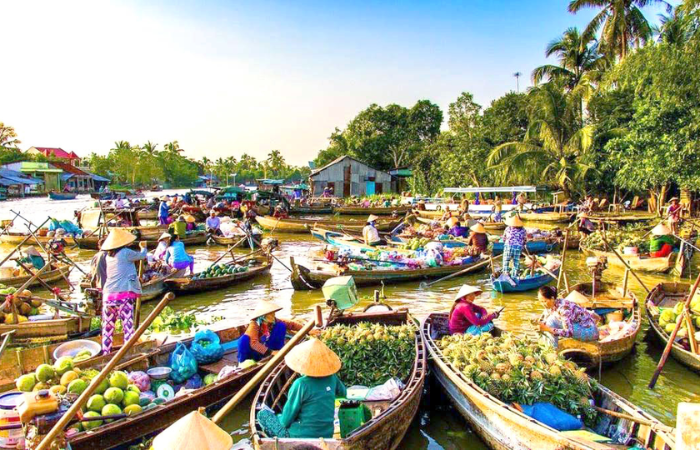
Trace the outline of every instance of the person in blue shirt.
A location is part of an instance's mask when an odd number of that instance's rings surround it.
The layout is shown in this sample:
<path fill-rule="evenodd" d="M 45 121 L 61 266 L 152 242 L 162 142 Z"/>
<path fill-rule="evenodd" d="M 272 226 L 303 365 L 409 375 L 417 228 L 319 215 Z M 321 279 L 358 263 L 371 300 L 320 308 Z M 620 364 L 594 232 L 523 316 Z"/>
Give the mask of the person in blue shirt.
<path fill-rule="evenodd" d="M 160 225 L 168 225 L 169 207 L 167 203 L 168 198 L 167 197 L 163 197 L 159 206 L 159 214 L 158 212 L 159 221 Z"/>
<path fill-rule="evenodd" d="M 176 277 L 185 275 L 187 269 L 189 268 L 190 274 L 192 274 L 194 270 L 194 258 L 187 253 L 184 245 L 181 241 L 179 235 L 175 235 L 175 239 L 166 250 L 165 260 L 167 265 L 174 268 L 178 271 L 173 275 Z"/>

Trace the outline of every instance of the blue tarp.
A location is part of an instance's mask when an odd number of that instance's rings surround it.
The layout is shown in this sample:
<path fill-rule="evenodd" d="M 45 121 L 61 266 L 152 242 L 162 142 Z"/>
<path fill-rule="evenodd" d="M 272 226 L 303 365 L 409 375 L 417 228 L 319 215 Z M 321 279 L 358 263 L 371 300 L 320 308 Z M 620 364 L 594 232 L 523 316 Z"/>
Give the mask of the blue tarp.
<path fill-rule="evenodd" d="M 20 172 L 5 168 L 0 168 L 0 176 L 8 182 L 11 182 L 11 185 L 22 184 L 30 184 L 28 185 L 42 184 L 44 181 L 31 177 L 27 176 Z"/>

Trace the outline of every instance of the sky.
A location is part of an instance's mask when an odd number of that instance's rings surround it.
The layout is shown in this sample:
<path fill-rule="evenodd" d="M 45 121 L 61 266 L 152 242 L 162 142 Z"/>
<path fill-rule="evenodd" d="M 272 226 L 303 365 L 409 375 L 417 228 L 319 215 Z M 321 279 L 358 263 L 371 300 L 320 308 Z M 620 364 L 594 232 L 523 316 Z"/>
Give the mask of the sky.
<path fill-rule="evenodd" d="M 133 144 L 179 142 L 188 157 L 213 159 L 247 153 L 263 160 L 271 149 L 279 149 L 290 164 L 304 165 L 326 146 L 334 127 L 343 128 L 360 111 L 373 103 L 381 105 L 396 103 L 409 107 L 424 98 L 441 106 L 447 120 L 447 106 L 466 90 L 483 106 L 517 87 L 514 72 L 521 72 L 520 91 L 528 88 L 532 69 L 547 62 L 543 52 L 547 43 L 572 26 L 585 27 L 595 11 L 589 10 L 573 15 L 567 11 L 568 0 L 372 1 L 157 1 L 69 1 L 0 0 L 0 40 L 3 44 L 3 68 L 0 72 L 0 122 L 15 127 L 23 150 L 31 146 L 60 147 L 84 156 L 92 152 L 106 154 L 116 141 L 125 140 Z M 645 8 L 646 16 L 655 23 L 661 8 Z"/>

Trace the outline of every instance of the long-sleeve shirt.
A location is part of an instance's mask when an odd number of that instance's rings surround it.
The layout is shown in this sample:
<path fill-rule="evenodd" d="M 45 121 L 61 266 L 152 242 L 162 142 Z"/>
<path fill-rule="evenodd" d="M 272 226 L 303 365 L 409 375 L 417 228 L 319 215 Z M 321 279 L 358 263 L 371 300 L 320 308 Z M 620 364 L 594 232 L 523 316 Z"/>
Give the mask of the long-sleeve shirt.
<path fill-rule="evenodd" d="M 186 253 L 184 244 L 180 241 L 175 241 L 168 247 L 165 253 L 165 260 L 167 264 L 171 266 L 175 263 L 183 262 L 187 262 L 191 261 L 192 257 Z"/>
<path fill-rule="evenodd" d="M 522 227 L 516 227 L 508 226 L 505 231 L 503 237 L 503 242 L 508 245 L 513 246 L 524 246 L 526 239 L 526 230 Z"/>
<path fill-rule="evenodd" d="M 469 230 L 467 227 L 457 226 L 453 226 L 448 232 L 448 234 L 453 236 L 456 237 L 468 237 L 469 235 Z"/>
<path fill-rule="evenodd" d="M 464 333 L 471 325 L 482 326 L 490 322 L 493 318 L 493 314 L 489 314 L 485 308 L 479 306 L 472 302 L 458 301 L 451 313 L 449 320 L 449 329 L 451 334 L 457 334 Z"/>
<path fill-rule="evenodd" d="M 220 223 L 221 221 L 219 217 L 208 217 L 206 220 L 206 228 L 217 230 L 220 228 Z"/>
<path fill-rule="evenodd" d="M 472 246 L 477 247 L 481 252 L 485 252 L 488 248 L 488 236 L 484 233 L 472 233 L 468 240 L 468 244 Z"/>
<path fill-rule="evenodd" d="M 366 244 L 372 244 L 381 241 L 378 231 L 375 227 L 370 225 L 366 225 L 363 229 L 363 238 Z"/>
<path fill-rule="evenodd" d="M 596 320 L 591 312 L 571 301 L 564 299 L 558 299 L 555 303 L 555 311 L 559 316 L 561 320 L 563 328 L 555 328 L 552 330 L 554 335 L 561 337 L 572 337 L 574 324 L 578 324 L 583 328 L 596 327 Z"/>
<path fill-rule="evenodd" d="M 106 266 L 106 262 L 107 252 L 102 251 L 98 251 L 93 257 L 91 264 L 91 285 L 95 288 L 102 289 L 106 282 L 107 277 Z"/>
<path fill-rule="evenodd" d="M 661 236 L 652 236 L 650 240 L 650 252 L 655 252 L 660 251 L 664 244 L 668 244 L 672 246 L 674 245 L 674 239 L 669 235 L 665 235 Z"/>
<path fill-rule="evenodd" d="M 113 256 L 107 255 L 106 260 L 106 281 L 103 288 L 103 295 L 107 295 L 112 293 L 127 292 L 141 293 L 141 285 L 139 280 L 135 262 L 141 260 L 146 259 L 148 249 L 144 248 L 139 251 L 135 251 L 128 248 L 122 248 Z"/>
<path fill-rule="evenodd" d="M 158 216 L 163 218 L 167 218 L 169 214 L 169 208 L 166 201 L 162 201 L 159 206 L 159 212 Z"/>
<path fill-rule="evenodd" d="M 155 260 L 160 261 L 164 261 L 168 245 L 165 241 L 159 241 L 159 242 L 156 248 L 153 253 L 153 256 Z"/>
<path fill-rule="evenodd" d="M 251 349 L 263 355 L 267 353 L 268 347 L 263 344 L 260 339 L 260 327 L 254 319 L 249 324 L 245 332 L 245 334 L 249 336 Z M 292 331 L 296 332 L 303 328 L 301 324 L 294 321 L 277 318 L 275 320 L 285 324 L 288 332 Z M 270 324 L 270 328 L 271 330 L 274 324 Z"/>
<path fill-rule="evenodd" d="M 335 399 L 344 397 L 348 394 L 346 388 L 336 374 L 324 377 L 316 377 L 302 376 L 293 382 L 289 390 L 288 397 L 282 412 L 279 416 L 280 423 L 289 430 L 290 438 L 332 438 L 334 433 Z"/>

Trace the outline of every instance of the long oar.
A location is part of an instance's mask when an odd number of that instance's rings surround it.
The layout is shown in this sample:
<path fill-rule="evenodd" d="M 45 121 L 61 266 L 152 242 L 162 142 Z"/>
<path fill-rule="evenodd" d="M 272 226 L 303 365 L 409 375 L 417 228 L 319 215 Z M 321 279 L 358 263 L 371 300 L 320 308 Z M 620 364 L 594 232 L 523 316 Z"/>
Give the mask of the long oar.
<path fill-rule="evenodd" d="M 526 254 L 533 262 L 533 269 L 539 266 L 546 274 L 550 276 L 554 279 L 558 279 L 558 275 L 557 275 L 550 271 L 540 264 L 536 257 L 530 254 L 531 253 L 527 250 L 527 246 L 526 245 L 522 247 L 524 249 Z M 563 266 L 561 269 L 562 269 L 563 272 Z"/>
<path fill-rule="evenodd" d="M 3 340 L 1 345 L 0 343 L 0 357 L 1 357 L 10 340 L 12 336 L 16 330 L 14 329 L 2 334 Z"/>
<path fill-rule="evenodd" d="M 595 410 L 604 414 L 638 423 L 667 433 L 671 433 L 675 435 L 675 429 L 671 427 L 658 423 L 642 418 L 635 417 L 630 415 L 615 411 L 610 410 L 596 406 L 592 406 Z"/>
<path fill-rule="evenodd" d="M 278 353 L 274 355 L 256 375 L 231 398 L 215 415 L 212 419 L 213 423 L 218 423 L 242 400 L 278 365 L 286 355 L 298 342 L 302 340 L 315 325 L 321 326 L 322 324 L 317 321 L 320 315 L 320 307 L 316 305 L 316 319 L 308 321 L 284 346 Z"/>
<path fill-rule="evenodd" d="M 33 237 L 32 235 L 28 235 L 18 244 L 15 247 L 8 255 L 6 255 L 4 259 L 0 262 L 0 266 L 1 266 L 12 257 L 12 255 L 18 251 L 20 247 L 26 243 L 27 241 Z M 51 219 L 47 218 L 39 227 L 40 228 L 47 222 Z"/>
<path fill-rule="evenodd" d="M 561 261 L 561 268 L 557 278 L 557 291 L 559 291 L 562 278 L 564 271 L 564 267 L 566 259 L 567 249 L 568 245 L 569 229 L 565 230 L 565 235 L 562 252 Z"/>
<path fill-rule="evenodd" d="M 422 281 L 419 286 L 422 290 L 423 289 L 427 288 L 435 284 L 448 279 L 459 276 L 474 270 L 483 266 L 484 265 L 489 263 L 489 260 L 484 260 L 484 261 L 466 268 L 457 272 L 450 274 L 437 280 L 431 281 L 433 282 L 428 282 Z"/>
<path fill-rule="evenodd" d="M 170 301 L 174 298 L 174 294 L 168 292 L 139 327 L 134 334 L 119 350 L 102 370 L 93 380 L 63 416 L 59 420 L 37 447 L 37 450 L 47 450 L 57 437 L 87 401 L 99 385 L 126 354 Z"/>
<path fill-rule="evenodd" d="M 603 241 L 606 245 L 618 258 L 630 272 L 645 290 L 647 294 L 650 293 L 650 289 L 645 285 L 636 273 L 622 257 L 612 245 L 610 245 L 605 236 L 605 231 L 603 230 L 601 237 Z"/>
<path fill-rule="evenodd" d="M 658 365 L 648 385 L 649 389 L 653 389 L 670 353 L 672 347 L 675 341 L 675 339 L 679 331 L 685 315 L 683 313 L 678 315 L 673 331 L 669 337 L 668 341 Z M 688 308 L 690 303 L 694 297 L 700 283 L 700 273 L 692 287 L 688 296 L 684 302 L 684 311 Z"/>

